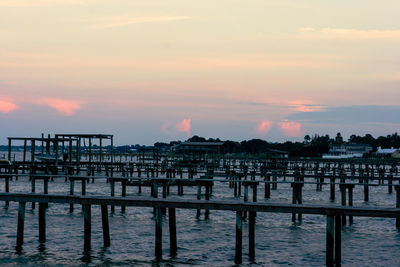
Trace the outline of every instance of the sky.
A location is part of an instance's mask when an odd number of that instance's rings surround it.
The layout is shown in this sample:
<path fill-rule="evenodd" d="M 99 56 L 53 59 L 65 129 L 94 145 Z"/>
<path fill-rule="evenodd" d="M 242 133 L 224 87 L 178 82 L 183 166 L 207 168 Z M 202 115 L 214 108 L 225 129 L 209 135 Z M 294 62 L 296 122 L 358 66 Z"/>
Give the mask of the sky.
<path fill-rule="evenodd" d="M 114 134 L 115 144 L 152 144 L 158 141 L 184 140 L 194 135 L 240 141 L 259 137 L 270 142 L 302 141 L 305 135 L 324 134 L 335 136 L 338 131 L 346 138 L 353 134 L 362 135 L 369 133 L 376 137 L 400 131 L 400 1 L 396 0 L 291 0 L 205 0 L 199 1 L 177 0 L 160 1 L 150 0 L 0 0 L 0 144 L 6 144 L 8 136 L 39 137 L 41 133 L 95 133 Z"/>

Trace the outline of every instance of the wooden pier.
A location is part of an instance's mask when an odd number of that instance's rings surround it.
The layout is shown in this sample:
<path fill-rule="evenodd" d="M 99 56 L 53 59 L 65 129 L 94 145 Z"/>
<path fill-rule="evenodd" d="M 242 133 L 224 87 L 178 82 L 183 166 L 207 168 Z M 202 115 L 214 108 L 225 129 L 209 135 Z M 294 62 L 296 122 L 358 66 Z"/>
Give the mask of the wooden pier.
<path fill-rule="evenodd" d="M 311 214 L 326 216 L 326 266 L 341 266 L 341 238 L 342 216 L 400 218 L 400 208 L 361 208 L 325 205 L 273 204 L 233 201 L 190 200 L 137 197 L 75 196 L 63 195 L 9 193 L 8 193 L 0 193 L 0 200 L 19 202 L 16 249 L 22 249 L 23 239 L 26 202 L 39 202 L 39 242 L 45 242 L 46 236 L 45 204 L 51 203 L 70 204 L 79 204 L 83 206 L 84 222 L 84 252 L 89 253 L 91 248 L 91 205 L 101 205 L 104 246 L 109 246 L 111 241 L 108 220 L 108 206 L 123 206 L 150 207 L 155 209 L 155 258 L 162 258 L 162 224 L 161 209 L 168 209 L 169 215 L 170 250 L 172 255 L 177 253 L 176 209 L 196 209 L 233 211 L 237 213 L 236 220 L 235 264 L 242 264 L 242 233 L 243 219 L 242 214 L 246 212 L 254 215 L 258 212 Z M 255 256 L 254 219 L 250 219 L 249 224 L 249 255 L 252 260 Z"/>

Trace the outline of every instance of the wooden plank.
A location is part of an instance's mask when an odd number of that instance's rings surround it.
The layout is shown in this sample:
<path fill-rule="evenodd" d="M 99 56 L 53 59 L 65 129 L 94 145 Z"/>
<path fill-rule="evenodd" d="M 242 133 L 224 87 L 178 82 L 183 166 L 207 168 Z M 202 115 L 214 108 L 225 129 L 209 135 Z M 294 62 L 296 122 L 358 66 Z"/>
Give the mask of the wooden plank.
<path fill-rule="evenodd" d="M 345 215 L 350 215 L 364 217 L 380 217 L 395 218 L 400 217 L 400 208 L 381 208 L 359 207 L 345 207 L 334 205 L 287 204 L 285 203 L 262 203 L 244 202 L 235 200 L 231 201 L 223 200 L 193 200 L 177 198 L 167 198 L 167 199 L 136 196 L 122 198 L 120 197 L 96 196 L 80 196 L 35 194 L 25 193 L 0 193 L 0 200 L 6 201 L 25 202 L 62 203 L 101 205 L 106 204 L 119 206 L 123 205 L 141 207 L 155 207 L 193 209 L 228 210 L 235 211 L 271 212 L 282 213 L 290 213 L 294 212 L 299 213 L 325 215 L 329 213 L 337 213 Z"/>

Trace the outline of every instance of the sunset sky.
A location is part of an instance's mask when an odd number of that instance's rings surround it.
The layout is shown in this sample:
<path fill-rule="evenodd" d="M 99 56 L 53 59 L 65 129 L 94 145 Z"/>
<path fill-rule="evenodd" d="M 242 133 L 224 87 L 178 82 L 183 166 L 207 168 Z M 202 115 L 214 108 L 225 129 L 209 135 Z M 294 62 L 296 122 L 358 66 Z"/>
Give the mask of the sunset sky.
<path fill-rule="evenodd" d="M 7 144 L 6 136 L 38 136 L 42 133 L 97 133 L 114 134 L 116 144 L 152 144 L 157 141 L 183 140 L 192 135 L 235 140 L 261 138 L 271 142 L 289 140 L 302 140 L 305 134 L 329 134 L 333 137 L 339 131 L 346 139 L 351 134 L 385 135 L 400 131 L 400 0 L 291 0 L 205 0 L 199 1 L 177 0 L 154 1 L 120 0 L 0 0 L 0 144 Z"/>

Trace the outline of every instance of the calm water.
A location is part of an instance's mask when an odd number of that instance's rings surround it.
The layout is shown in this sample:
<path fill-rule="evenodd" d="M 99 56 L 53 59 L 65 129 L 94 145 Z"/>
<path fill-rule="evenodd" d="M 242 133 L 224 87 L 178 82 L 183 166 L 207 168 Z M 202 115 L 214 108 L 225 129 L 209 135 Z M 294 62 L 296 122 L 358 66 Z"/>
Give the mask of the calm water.
<path fill-rule="evenodd" d="M 109 217 L 111 238 L 111 248 L 102 248 L 101 212 L 99 207 L 92 207 L 92 249 L 90 259 L 83 256 L 83 218 L 80 207 L 76 207 L 74 213 L 69 214 L 69 205 L 50 204 L 47 214 L 47 241 L 44 246 L 40 246 L 38 240 L 38 224 L 37 209 L 31 210 L 29 202 L 27 205 L 23 251 L 18 255 L 15 250 L 17 214 L 18 203 L 11 203 L 8 209 L 0 208 L 0 266 L 72 265 L 107 266 L 179 266 L 196 265 L 233 266 L 235 239 L 235 212 L 211 211 L 210 219 L 205 220 L 203 213 L 199 220 L 195 218 L 196 210 L 177 210 L 178 255 L 174 258 L 169 257 L 168 216 L 164 217 L 163 238 L 163 261 L 157 262 L 154 258 L 154 223 L 152 209 L 146 208 L 127 207 L 125 214 L 121 214 L 119 208 Z M 325 216 L 303 215 L 302 224 L 292 224 L 290 214 L 258 213 L 256 227 L 256 263 L 249 263 L 247 256 L 247 223 L 244 223 L 243 250 L 243 265 L 277 266 L 281 265 L 304 266 L 321 266 L 325 264 L 325 233 L 326 220 Z M 342 258 L 343 266 L 400 266 L 400 235 L 395 228 L 395 219 L 359 218 L 355 217 L 353 226 L 346 226 L 342 235 Z M 395 194 L 389 195 L 386 187 L 370 187 L 370 203 L 364 203 L 362 187 L 356 187 L 354 194 L 354 206 L 372 206 L 395 207 Z M 303 192 L 304 203 L 329 203 L 329 189 L 326 185 L 322 192 L 315 192 L 315 185 L 305 185 Z M 270 202 L 290 203 L 292 191 L 289 184 L 280 184 L 277 191 L 272 191 Z M 109 195 L 110 187 L 103 179 L 87 185 L 87 195 Z M 233 191 L 224 183 L 216 183 L 213 199 L 232 199 Z M 49 193 L 64 194 L 69 192 L 69 183 L 65 183 L 62 178 L 49 183 Z M 10 192 L 30 192 L 30 183 L 25 177 L 10 183 Z M 185 198 L 195 199 L 196 188 L 185 188 Z M 136 188 L 128 187 L 127 192 L 128 196 L 138 195 Z M 42 192 L 42 182 L 37 182 L 37 192 Z M 171 197 L 176 197 L 176 188 L 171 188 Z M 262 197 L 264 191 L 259 191 L 259 201 L 264 201 Z M 151 194 L 146 187 L 141 195 Z M 340 200 L 339 192 L 336 194 L 336 205 Z M 120 184 L 116 188 L 116 195 L 120 194 Z M 76 193 L 80 188 L 80 183 L 76 182 Z M 0 191 L 5 190 L 1 184 Z"/>

